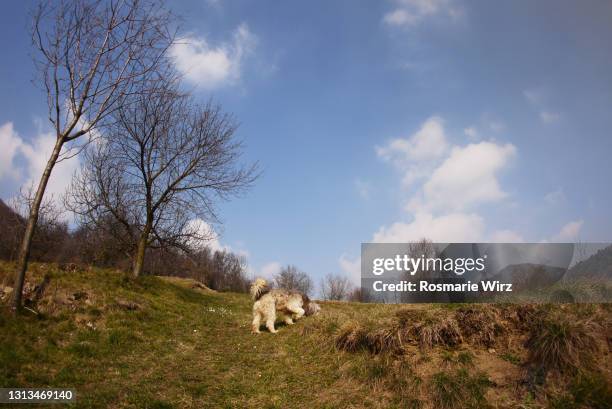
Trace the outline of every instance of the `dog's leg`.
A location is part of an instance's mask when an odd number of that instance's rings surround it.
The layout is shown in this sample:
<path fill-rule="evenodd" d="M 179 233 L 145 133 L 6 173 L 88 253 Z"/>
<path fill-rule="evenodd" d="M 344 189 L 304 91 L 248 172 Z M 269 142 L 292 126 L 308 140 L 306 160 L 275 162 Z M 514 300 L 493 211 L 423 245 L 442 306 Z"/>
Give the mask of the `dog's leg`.
<path fill-rule="evenodd" d="M 267 312 L 266 326 L 271 333 L 276 333 L 277 331 L 274 326 L 276 318 L 276 313 L 274 305 L 273 305 L 271 310 Z"/>
<path fill-rule="evenodd" d="M 262 319 L 261 313 L 258 311 L 254 311 L 253 313 L 252 332 L 257 334 L 260 333 L 261 317 Z"/>
<path fill-rule="evenodd" d="M 293 319 L 298 320 L 304 316 L 305 312 L 306 311 L 302 308 L 296 305 L 289 305 L 288 308 L 293 314 Z"/>
<path fill-rule="evenodd" d="M 293 325 L 294 323 L 294 321 L 293 321 L 291 316 L 287 315 L 285 315 L 284 322 L 288 325 Z"/>

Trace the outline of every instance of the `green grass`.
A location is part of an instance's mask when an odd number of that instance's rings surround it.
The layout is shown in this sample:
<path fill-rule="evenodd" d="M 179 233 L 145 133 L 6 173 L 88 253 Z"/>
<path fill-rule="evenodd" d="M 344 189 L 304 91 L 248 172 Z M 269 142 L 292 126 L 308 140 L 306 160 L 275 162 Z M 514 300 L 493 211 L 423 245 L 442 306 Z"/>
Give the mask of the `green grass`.
<path fill-rule="evenodd" d="M 520 359 L 517 355 L 510 352 L 506 352 L 500 355 L 500 356 L 502 359 L 515 365 L 519 365 L 521 364 L 521 360 Z"/>
<path fill-rule="evenodd" d="M 550 406 L 555 409 L 576 409 L 585 407 L 599 409 L 609 408 L 612 401 L 612 391 L 609 384 L 601 374 L 597 373 L 591 373 L 587 374 L 580 374 L 571 381 L 567 392 L 551 398 Z"/>
<path fill-rule="evenodd" d="M 492 384 L 487 375 L 482 373 L 470 374 L 467 369 L 463 368 L 452 373 L 446 372 L 438 372 L 433 375 L 431 381 L 431 391 L 434 407 L 442 409 L 476 409 L 489 407 L 485 395 L 486 391 Z"/>
<path fill-rule="evenodd" d="M 258 336 L 250 334 L 251 302 L 247 295 L 196 290 L 155 277 L 143 277 L 136 281 L 126 281 L 119 272 L 94 269 L 70 274 L 46 266 L 33 264 L 33 283 L 43 271 L 51 273 L 48 295 L 83 291 L 89 295 L 89 303 L 81 300 L 60 306 L 42 304 L 39 317 L 27 312 L 15 319 L 4 307 L 0 311 L 0 387 L 74 387 L 78 391 L 78 408 L 145 408 L 258 407 L 317 406 L 317 402 L 326 402 L 325 407 L 342 407 L 375 400 L 357 384 L 354 392 L 338 399 L 328 392 L 345 387 L 339 371 L 342 362 L 336 350 L 301 335 L 316 319 L 305 319 L 290 328 L 278 323 L 279 333 L 275 335 L 264 332 Z M 117 306 L 117 300 L 136 302 L 141 308 L 131 311 Z M 370 377 L 375 377 L 383 370 L 372 365 Z M 1 263 L 5 275 L 12 266 Z"/>
<path fill-rule="evenodd" d="M 251 302 L 247 295 L 191 289 L 188 281 L 146 277 L 133 281 L 125 280 L 120 272 L 92 268 L 74 273 L 62 272 L 50 265 L 33 264 L 27 280 L 33 284 L 49 273 L 51 281 L 36 315 L 27 312 L 16 318 L 0 305 L 0 387 L 71 387 L 78 391 L 78 408 L 169 408 L 300 407 L 323 408 L 368 407 L 375 408 L 484 407 L 524 401 L 526 392 L 517 389 L 522 371 L 518 364 L 508 365 L 510 352 L 524 348 L 521 336 L 512 337 L 512 349 L 500 349 L 499 355 L 489 353 L 481 343 L 460 342 L 453 316 L 464 310 L 440 305 L 415 305 L 411 306 L 326 302 L 320 315 L 302 319 L 291 327 L 278 323 L 279 334 L 273 335 L 264 330 L 259 336 L 250 334 Z M 609 390 L 607 374 L 562 389 L 575 402 L 600 402 Z M 609 317 L 610 309 L 581 307 L 579 315 Z M 566 395 L 535 394 L 535 408 Z M 513 382 L 492 387 L 498 366 L 501 376 L 513 376 Z M 0 283 L 14 266 L 0 261 Z M 77 300 L 70 299 L 77 292 L 86 293 Z M 134 309 L 122 307 L 130 303 L 137 305 Z M 505 334 L 512 333 L 508 325 Z"/>

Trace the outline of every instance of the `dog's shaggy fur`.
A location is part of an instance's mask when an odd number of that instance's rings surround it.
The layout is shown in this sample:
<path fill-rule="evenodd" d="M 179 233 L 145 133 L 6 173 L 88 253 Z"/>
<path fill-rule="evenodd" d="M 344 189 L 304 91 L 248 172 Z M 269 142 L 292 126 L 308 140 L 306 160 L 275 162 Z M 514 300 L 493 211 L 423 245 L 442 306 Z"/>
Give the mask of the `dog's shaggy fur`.
<path fill-rule="evenodd" d="M 250 291 L 254 303 L 253 308 L 253 314 L 252 331 L 259 334 L 261 322 L 264 321 L 266 326 L 271 333 L 276 333 L 275 324 L 277 310 L 285 315 L 284 321 L 287 325 L 291 325 L 297 320 L 304 316 L 316 315 L 320 310 L 320 306 L 309 299 L 307 295 L 294 291 L 290 291 L 282 289 L 271 289 L 263 278 L 257 278 L 251 286 Z"/>

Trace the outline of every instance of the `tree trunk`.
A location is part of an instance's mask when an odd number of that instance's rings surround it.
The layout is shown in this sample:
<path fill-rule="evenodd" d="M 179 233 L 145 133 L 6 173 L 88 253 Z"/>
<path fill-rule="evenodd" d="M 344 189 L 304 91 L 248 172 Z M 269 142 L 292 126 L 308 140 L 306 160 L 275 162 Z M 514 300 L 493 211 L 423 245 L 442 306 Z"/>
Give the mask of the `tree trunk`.
<path fill-rule="evenodd" d="M 151 229 L 151 227 L 147 224 L 144 229 L 140 237 L 138 244 L 137 251 L 134 258 L 132 274 L 132 278 L 136 278 L 140 276 L 143 270 L 145 255 L 148 239 Z"/>
<path fill-rule="evenodd" d="M 52 153 L 47 163 L 44 171 L 40 180 L 39 185 L 32 203 L 20 248 L 18 263 L 18 267 L 14 277 L 12 306 L 12 310 L 16 311 L 21 308 L 23 287 L 28 264 L 32 241 L 38 220 L 40 209 L 46 188 L 53 169 L 57 161 L 63 145 L 63 138 L 58 138 L 56 142 Z"/>

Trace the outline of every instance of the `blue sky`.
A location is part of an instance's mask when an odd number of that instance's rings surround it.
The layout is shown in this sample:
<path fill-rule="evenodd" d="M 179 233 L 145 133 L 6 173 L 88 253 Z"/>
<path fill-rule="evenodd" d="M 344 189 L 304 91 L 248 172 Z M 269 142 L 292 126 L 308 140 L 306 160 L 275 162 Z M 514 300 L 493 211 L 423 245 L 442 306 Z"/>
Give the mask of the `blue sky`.
<path fill-rule="evenodd" d="M 213 245 L 247 253 L 252 273 L 270 275 L 281 264 L 294 263 L 317 279 L 330 272 L 343 272 L 357 278 L 360 243 L 368 241 L 407 241 L 426 236 L 438 241 L 610 241 L 612 194 L 610 187 L 612 140 L 612 2 L 505 2 L 437 0 L 300 2 L 208 1 L 169 2 L 169 6 L 182 17 L 181 44 L 173 48 L 173 56 L 197 98 L 213 98 L 240 121 L 238 136 L 246 142 L 244 160 L 258 160 L 265 173 L 245 196 L 219 205 L 223 226 L 215 226 L 220 236 Z M 0 197 L 10 200 L 21 185 L 38 179 L 50 141 L 44 93 L 30 82 L 34 75 L 28 31 L 28 3 L 4 3 L 0 15 L 0 45 L 3 56 L 0 71 Z M 63 163 L 52 176 L 50 191 L 59 196 L 79 164 Z"/>

